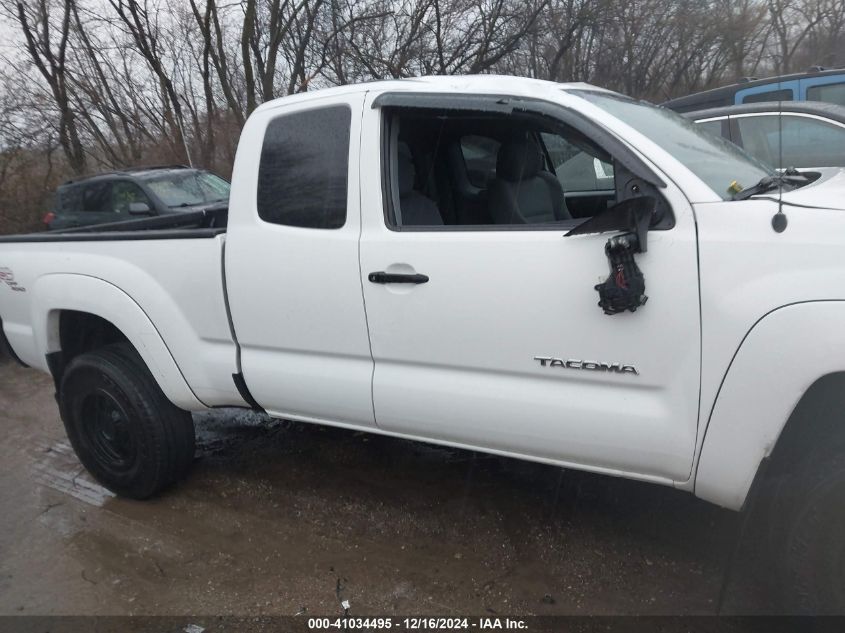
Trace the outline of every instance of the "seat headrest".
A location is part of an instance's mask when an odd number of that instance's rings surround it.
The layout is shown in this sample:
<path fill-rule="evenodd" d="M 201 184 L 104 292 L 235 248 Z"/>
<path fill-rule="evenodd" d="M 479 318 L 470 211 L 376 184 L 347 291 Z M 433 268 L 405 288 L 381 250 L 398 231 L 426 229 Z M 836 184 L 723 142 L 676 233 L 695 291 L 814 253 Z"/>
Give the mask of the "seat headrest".
<path fill-rule="evenodd" d="M 410 151 L 403 142 L 398 148 L 397 164 L 399 195 L 404 196 L 408 195 L 413 190 L 415 182 L 415 169 L 413 161 L 411 157 Z"/>
<path fill-rule="evenodd" d="M 542 169 L 543 159 L 539 148 L 533 141 L 526 139 L 521 139 L 504 142 L 500 147 L 497 155 L 496 174 L 498 178 L 514 182 L 534 177 Z"/>

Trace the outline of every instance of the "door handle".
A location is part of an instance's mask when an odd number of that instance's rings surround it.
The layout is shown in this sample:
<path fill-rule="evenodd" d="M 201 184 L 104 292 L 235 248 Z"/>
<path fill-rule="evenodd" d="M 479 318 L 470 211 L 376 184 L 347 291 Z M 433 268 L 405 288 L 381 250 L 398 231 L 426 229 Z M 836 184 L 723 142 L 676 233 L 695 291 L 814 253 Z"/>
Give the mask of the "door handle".
<path fill-rule="evenodd" d="M 382 271 L 373 272 L 368 275 L 368 280 L 373 283 L 383 284 L 394 283 L 419 284 L 427 283 L 430 280 L 428 276 L 421 274 L 407 274 L 389 273 Z"/>

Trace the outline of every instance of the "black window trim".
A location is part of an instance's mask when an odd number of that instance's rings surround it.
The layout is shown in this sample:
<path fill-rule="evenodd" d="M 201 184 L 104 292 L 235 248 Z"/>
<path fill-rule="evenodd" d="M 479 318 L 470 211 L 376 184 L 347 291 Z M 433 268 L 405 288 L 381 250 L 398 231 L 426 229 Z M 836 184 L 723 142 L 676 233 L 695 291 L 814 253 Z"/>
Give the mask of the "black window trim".
<path fill-rule="evenodd" d="M 567 231 L 590 218 L 578 218 L 551 224 L 500 225 L 492 224 L 464 225 L 434 225 L 400 226 L 394 222 L 395 214 L 392 193 L 393 178 L 390 157 L 391 126 L 397 109 L 448 110 L 459 112 L 486 112 L 507 115 L 518 113 L 550 118 L 571 127 L 589 138 L 637 177 L 659 189 L 666 189 L 666 183 L 629 148 L 610 132 L 581 113 L 556 103 L 539 99 L 501 95 L 480 95 L 445 93 L 387 92 L 374 98 L 371 108 L 382 110 L 381 123 L 380 159 L 382 176 L 383 217 L 385 225 L 391 232 L 449 232 L 558 231 Z M 661 223 L 650 230 L 671 230 L 675 225 L 673 210 L 667 201 L 667 212 Z"/>

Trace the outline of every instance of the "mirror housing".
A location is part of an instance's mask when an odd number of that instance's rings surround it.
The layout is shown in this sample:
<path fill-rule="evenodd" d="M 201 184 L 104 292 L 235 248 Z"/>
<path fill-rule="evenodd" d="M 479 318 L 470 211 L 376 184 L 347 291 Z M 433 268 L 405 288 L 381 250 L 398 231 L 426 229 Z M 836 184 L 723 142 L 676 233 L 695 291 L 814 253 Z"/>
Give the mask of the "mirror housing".
<path fill-rule="evenodd" d="M 130 202 L 128 208 L 129 214 L 134 215 L 151 215 L 152 211 L 148 203 L 144 202 Z"/>
<path fill-rule="evenodd" d="M 638 243 L 638 252 L 647 252 L 647 236 L 649 228 L 660 220 L 656 216 L 657 203 L 656 199 L 650 196 L 642 196 L 625 200 L 590 218 L 565 234 L 565 237 L 611 232 L 630 232 L 636 236 Z"/>

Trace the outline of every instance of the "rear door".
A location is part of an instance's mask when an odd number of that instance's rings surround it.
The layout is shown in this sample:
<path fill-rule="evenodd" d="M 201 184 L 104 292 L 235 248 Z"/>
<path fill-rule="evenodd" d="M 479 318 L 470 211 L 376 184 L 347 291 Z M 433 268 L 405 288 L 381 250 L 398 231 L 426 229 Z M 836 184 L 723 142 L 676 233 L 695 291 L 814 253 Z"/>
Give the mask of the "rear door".
<path fill-rule="evenodd" d="M 364 93 L 342 97 L 318 98 L 254 112 L 242 135 L 234 173 L 229 224 L 225 252 L 225 271 L 233 325 L 241 350 L 241 367 L 245 382 L 255 400 L 271 413 L 296 419 L 373 425 L 371 390 L 372 366 L 359 272 L 358 245 L 360 230 L 359 179 L 359 127 Z"/>
<path fill-rule="evenodd" d="M 695 224 L 690 204 L 672 184 L 663 191 L 676 219 L 673 229 L 649 233 L 648 252 L 637 257 L 647 281 L 648 303 L 634 313 L 606 316 L 598 306 L 594 286 L 609 275 L 604 249 L 608 234 L 564 238 L 565 231 L 578 223 L 569 219 L 557 225 L 437 226 L 400 226 L 393 220 L 380 185 L 384 139 L 380 108 L 365 107 L 362 154 L 362 206 L 365 211 L 361 243 L 361 272 L 374 361 L 373 394 L 377 426 L 390 431 L 545 460 L 576 464 L 606 472 L 623 472 L 664 480 L 688 480 L 696 438 L 700 355 L 700 336 Z M 602 171 L 601 178 L 613 178 L 616 191 L 635 186 L 616 171 Z M 400 279 L 425 283 L 380 283 L 395 278 L 373 275 L 380 272 L 401 275 Z M 397 151 L 383 164 L 394 174 Z M 592 161 L 586 161 L 595 179 L 600 178 Z M 386 186 L 394 201 L 402 196 Z M 446 111 L 431 116 L 449 118 Z M 413 195 L 420 205 L 420 191 Z"/>

